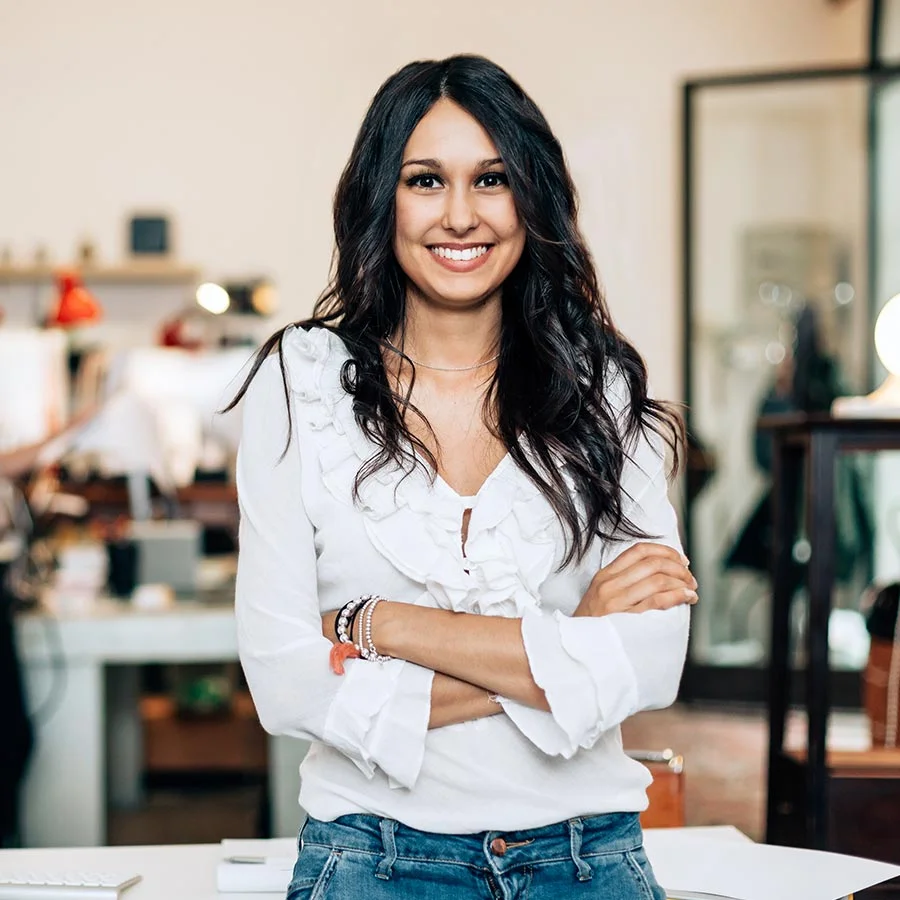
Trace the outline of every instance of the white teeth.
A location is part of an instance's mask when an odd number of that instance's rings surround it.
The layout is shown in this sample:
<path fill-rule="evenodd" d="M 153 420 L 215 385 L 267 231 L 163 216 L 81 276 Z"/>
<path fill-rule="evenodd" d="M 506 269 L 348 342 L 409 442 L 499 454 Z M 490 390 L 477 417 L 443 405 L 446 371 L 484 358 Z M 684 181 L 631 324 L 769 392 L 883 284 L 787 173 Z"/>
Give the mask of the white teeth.
<path fill-rule="evenodd" d="M 485 254 L 489 248 L 485 245 L 460 250 L 437 246 L 430 248 L 431 252 L 440 257 L 458 261 L 463 261 L 475 259 Z"/>

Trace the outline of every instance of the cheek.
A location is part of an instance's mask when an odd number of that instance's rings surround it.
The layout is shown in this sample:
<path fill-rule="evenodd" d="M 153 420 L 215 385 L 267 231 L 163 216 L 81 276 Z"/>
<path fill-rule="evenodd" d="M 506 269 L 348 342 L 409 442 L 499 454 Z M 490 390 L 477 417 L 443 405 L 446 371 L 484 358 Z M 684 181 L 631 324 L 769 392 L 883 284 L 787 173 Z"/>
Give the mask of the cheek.
<path fill-rule="evenodd" d="M 511 199 L 498 210 L 495 219 L 495 229 L 498 235 L 506 240 L 516 240 L 520 239 L 524 242 L 524 230 L 519 219 L 514 203 Z"/>
<path fill-rule="evenodd" d="M 405 202 L 399 196 L 395 203 L 395 242 L 401 245 L 404 241 L 417 243 L 428 226 L 426 211 L 422 208 L 422 204 L 417 204 Z"/>

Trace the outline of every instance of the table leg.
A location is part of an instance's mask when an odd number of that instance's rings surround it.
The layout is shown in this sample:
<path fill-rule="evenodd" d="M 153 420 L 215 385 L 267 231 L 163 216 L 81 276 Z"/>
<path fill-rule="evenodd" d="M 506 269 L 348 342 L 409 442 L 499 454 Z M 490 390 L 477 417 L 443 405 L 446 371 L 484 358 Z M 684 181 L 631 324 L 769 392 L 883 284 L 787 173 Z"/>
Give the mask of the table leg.
<path fill-rule="evenodd" d="M 47 711 L 48 718 L 36 721 L 36 744 L 23 789 L 22 806 L 22 836 L 26 847 L 71 847 L 100 846 L 105 843 L 106 819 L 104 771 L 104 699 L 102 666 L 94 661 L 82 662 L 67 660 L 60 701 Z M 26 689 L 31 713 L 39 712 L 54 678 L 50 662 L 32 662 L 25 667 Z"/>
<path fill-rule="evenodd" d="M 802 451 L 775 436 L 772 488 L 773 540 L 770 661 L 768 672 L 768 698 L 769 732 L 766 821 L 766 842 L 779 843 L 778 825 L 781 805 L 784 801 L 782 753 L 791 682 L 790 616 L 794 586 L 793 544 L 798 520 L 797 495 L 794 485 L 798 484 L 802 468 Z"/>
<path fill-rule="evenodd" d="M 827 841 L 827 724 L 829 705 L 829 667 L 828 636 L 834 578 L 835 532 L 834 498 L 835 468 L 838 446 L 835 434 L 813 432 L 810 439 L 807 490 L 808 527 L 810 546 L 808 593 L 809 597 L 807 681 L 807 709 L 808 717 L 806 819 L 808 847 L 825 850 Z"/>
<path fill-rule="evenodd" d="M 115 665 L 106 667 L 106 697 L 108 780 L 108 801 L 110 806 L 119 809 L 133 809 L 139 807 L 144 799 L 142 782 L 143 764 L 143 732 L 140 711 L 140 667 L 133 665 Z"/>

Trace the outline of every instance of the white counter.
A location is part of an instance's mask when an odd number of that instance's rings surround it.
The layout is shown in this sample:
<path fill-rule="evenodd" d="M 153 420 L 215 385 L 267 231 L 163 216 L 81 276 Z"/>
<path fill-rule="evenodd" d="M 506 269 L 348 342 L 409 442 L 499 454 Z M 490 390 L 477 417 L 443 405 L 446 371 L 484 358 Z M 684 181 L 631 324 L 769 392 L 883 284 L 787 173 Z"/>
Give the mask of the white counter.
<path fill-rule="evenodd" d="M 138 706 L 138 666 L 153 663 L 190 663 L 238 660 L 233 607 L 229 604 L 208 605 L 181 601 L 171 609 L 155 612 L 136 610 L 128 604 L 108 599 L 98 602 L 88 614 L 56 617 L 41 612 L 19 615 L 16 624 L 29 707 L 36 720 L 36 745 L 23 791 L 22 842 L 31 847 L 95 846 L 105 843 L 107 798 L 127 805 L 139 796 L 141 736 Z M 296 770 L 306 750 L 305 743 L 287 738 L 270 739 L 270 797 L 275 835 L 294 835 L 303 817 L 296 800 L 300 785 Z"/>

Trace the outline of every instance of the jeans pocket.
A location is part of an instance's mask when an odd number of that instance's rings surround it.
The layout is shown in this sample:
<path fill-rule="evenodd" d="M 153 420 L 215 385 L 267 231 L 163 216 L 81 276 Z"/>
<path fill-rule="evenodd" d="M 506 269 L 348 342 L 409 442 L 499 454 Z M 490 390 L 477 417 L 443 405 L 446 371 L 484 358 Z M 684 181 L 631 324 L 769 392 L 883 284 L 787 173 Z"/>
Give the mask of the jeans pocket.
<path fill-rule="evenodd" d="M 342 855 L 342 849 L 330 848 L 319 845 L 302 844 L 300 853 L 294 868 L 293 876 L 286 895 L 286 900 L 322 900 Z"/>
<path fill-rule="evenodd" d="M 628 862 L 634 869 L 644 891 L 644 900 L 666 900 L 666 894 L 663 888 L 658 884 L 644 849 L 641 847 L 625 854 Z"/>

